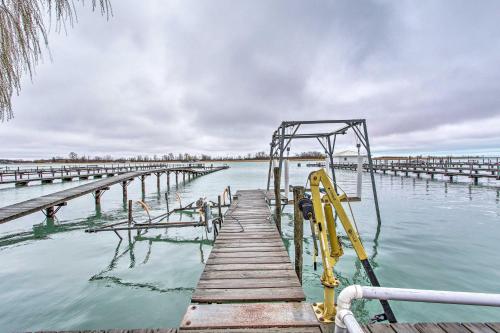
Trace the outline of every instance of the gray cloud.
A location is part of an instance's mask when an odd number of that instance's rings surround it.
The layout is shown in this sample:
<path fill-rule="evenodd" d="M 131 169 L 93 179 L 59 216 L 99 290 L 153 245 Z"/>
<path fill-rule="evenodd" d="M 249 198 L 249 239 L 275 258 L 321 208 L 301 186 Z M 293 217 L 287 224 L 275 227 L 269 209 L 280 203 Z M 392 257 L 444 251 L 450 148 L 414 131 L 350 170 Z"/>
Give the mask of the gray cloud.
<path fill-rule="evenodd" d="M 486 150 L 499 152 L 497 131 L 485 131 L 484 126 L 500 124 L 500 96 L 498 92 L 500 47 L 500 26 L 497 17 L 500 7 L 497 1 L 483 1 L 479 4 L 466 1 L 314 1 L 146 1 L 119 0 L 113 2 L 115 15 L 109 21 L 85 9 L 80 11 L 78 24 L 66 34 L 50 34 L 52 60 L 38 67 L 33 83 L 25 80 L 21 94 L 14 99 L 15 119 L 0 125 L 1 157 L 44 157 L 76 151 L 82 154 L 124 154 L 180 152 L 209 152 L 213 154 L 266 150 L 270 135 L 281 120 L 367 117 L 373 146 L 379 152 Z"/>

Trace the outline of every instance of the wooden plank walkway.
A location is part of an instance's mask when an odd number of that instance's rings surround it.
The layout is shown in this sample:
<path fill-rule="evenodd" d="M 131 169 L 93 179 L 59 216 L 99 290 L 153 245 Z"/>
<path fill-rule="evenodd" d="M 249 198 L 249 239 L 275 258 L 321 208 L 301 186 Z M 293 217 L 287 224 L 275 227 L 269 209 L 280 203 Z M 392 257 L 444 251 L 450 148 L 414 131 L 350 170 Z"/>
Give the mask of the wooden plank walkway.
<path fill-rule="evenodd" d="M 278 328 L 287 327 L 288 332 L 320 332 L 318 322 L 310 304 L 304 303 L 305 295 L 290 260 L 270 211 L 269 201 L 264 190 L 237 191 L 235 199 L 224 216 L 224 222 L 192 298 L 193 305 L 189 306 L 181 323 L 181 330 L 192 330 L 212 332 L 230 330 L 254 332 L 260 331 L 275 332 Z"/>
<path fill-rule="evenodd" d="M 179 169 L 164 168 L 160 169 L 145 170 L 129 172 L 127 173 L 82 185 L 50 194 L 0 208 L 0 224 L 2 224 L 21 217 L 52 207 L 59 206 L 72 199 L 91 193 L 107 189 L 109 186 L 130 180 L 140 176 L 148 175 L 157 172 L 174 172 Z M 203 175 L 223 169 L 221 168 L 213 168 L 205 170 L 193 170 L 192 172 L 198 175 Z M 187 168 L 185 171 L 189 171 Z"/>
<path fill-rule="evenodd" d="M 264 192 L 259 190 L 237 191 L 237 198 L 225 214 L 224 223 L 221 229 L 192 298 L 192 302 L 206 303 L 289 301 L 305 301 L 305 296 L 278 231 L 271 217 L 271 213 Z"/>

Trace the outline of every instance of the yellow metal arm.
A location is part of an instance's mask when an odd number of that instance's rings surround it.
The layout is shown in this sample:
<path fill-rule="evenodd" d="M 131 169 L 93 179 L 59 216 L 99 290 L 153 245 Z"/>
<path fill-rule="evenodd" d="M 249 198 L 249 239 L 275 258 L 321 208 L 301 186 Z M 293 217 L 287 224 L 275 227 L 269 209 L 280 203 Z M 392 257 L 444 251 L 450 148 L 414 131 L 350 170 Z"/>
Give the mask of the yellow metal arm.
<path fill-rule="evenodd" d="M 339 195 L 324 169 L 312 172 L 309 176 L 311 191 L 311 199 L 304 198 L 298 203 L 299 207 L 303 214 L 305 219 L 311 220 L 315 229 L 318 231 L 318 238 L 322 257 L 323 271 L 321 278 L 321 282 L 324 287 L 324 303 L 313 303 L 314 310 L 319 320 L 326 323 L 333 321 L 335 316 L 334 289 L 339 283 L 335 277 L 333 268 L 339 259 L 343 254 L 343 250 L 337 234 L 335 213 L 347 235 L 356 253 L 373 285 L 379 285 L 368 260 L 367 256 L 358 233 L 352 224 L 341 202 L 349 200 L 346 194 Z M 390 322 L 395 322 L 394 316 L 387 301 L 382 301 L 385 313 Z M 321 195 L 321 185 L 326 193 Z"/>

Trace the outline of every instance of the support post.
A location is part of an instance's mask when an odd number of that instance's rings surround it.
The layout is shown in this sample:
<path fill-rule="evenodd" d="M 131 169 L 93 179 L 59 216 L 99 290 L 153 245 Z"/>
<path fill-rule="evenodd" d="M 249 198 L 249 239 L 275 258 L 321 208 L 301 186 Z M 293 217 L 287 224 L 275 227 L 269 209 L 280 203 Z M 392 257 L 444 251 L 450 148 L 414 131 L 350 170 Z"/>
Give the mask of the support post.
<path fill-rule="evenodd" d="M 364 136 L 366 147 L 365 147 L 367 154 L 369 171 L 372 185 L 373 198 L 375 207 L 378 225 L 380 227 L 382 223 L 378 200 L 378 198 L 375 181 L 373 169 L 373 163 L 371 153 L 367 128 L 366 123 L 366 121 L 363 121 Z"/>
<path fill-rule="evenodd" d="M 132 205 L 133 201 L 132 200 L 128 200 L 128 226 L 131 227 L 132 219 L 132 208 L 133 210 Z"/>
<path fill-rule="evenodd" d="M 100 201 L 101 193 L 99 190 L 94 193 L 95 203 L 96 207 L 99 206 L 100 206 Z"/>
<path fill-rule="evenodd" d="M 175 174 L 175 178 L 176 188 L 178 185 L 178 173 L 176 170 Z"/>
<path fill-rule="evenodd" d="M 186 173 L 184 172 L 182 173 L 183 177 L 183 184 L 187 182 L 186 181 L 185 177 Z"/>
<path fill-rule="evenodd" d="M 55 216 L 55 211 L 54 207 L 48 207 L 46 210 L 45 214 L 47 218 L 53 219 Z"/>
<path fill-rule="evenodd" d="M 160 183 L 160 179 L 161 173 L 156 173 L 157 179 L 157 191 L 160 192 L 160 186 L 161 188 Z"/>
<path fill-rule="evenodd" d="M 222 212 L 221 201 L 221 197 L 222 196 L 218 195 L 218 214 L 221 219 L 222 217 Z"/>
<path fill-rule="evenodd" d="M 123 181 L 121 185 L 122 185 L 122 189 L 123 201 L 126 202 L 127 200 L 128 193 L 127 191 L 128 183 L 127 181 Z"/>
<path fill-rule="evenodd" d="M 168 172 L 166 173 L 167 177 L 167 188 L 170 188 L 170 172 Z"/>
<path fill-rule="evenodd" d="M 281 236 L 281 203 L 280 182 L 280 169 L 279 167 L 275 167 L 273 171 L 274 179 L 274 183 L 275 205 L 275 222 L 278 230 Z"/>
<path fill-rule="evenodd" d="M 227 186 L 229 199 L 229 203 L 232 204 L 232 200 L 231 187 L 229 186 Z"/>
<path fill-rule="evenodd" d="M 145 175 L 141 175 L 141 188 L 142 194 L 144 197 L 145 193 L 145 177 L 146 177 Z"/>
<path fill-rule="evenodd" d="M 274 151 L 273 153 L 274 143 L 274 134 L 270 145 L 269 164 L 268 172 L 267 187 L 268 192 L 270 188 L 270 183 L 272 171 L 273 157 Z"/>
<path fill-rule="evenodd" d="M 289 194 L 289 162 L 288 158 L 284 160 L 284 173 L 285 171 L 284 179 L 284 194 L 288 200 Z"/>
<path fill-rule="evenodd" d="M 294 213 L 294 230 L 295 262 L 295 270 L 300 283 L 302 284 L 303 253 L 303 223 L 304 225 L 303 217 L 298 207 L 298 203 L 304 196 L 305 189 L 301 186 L 293 187 Z"/>

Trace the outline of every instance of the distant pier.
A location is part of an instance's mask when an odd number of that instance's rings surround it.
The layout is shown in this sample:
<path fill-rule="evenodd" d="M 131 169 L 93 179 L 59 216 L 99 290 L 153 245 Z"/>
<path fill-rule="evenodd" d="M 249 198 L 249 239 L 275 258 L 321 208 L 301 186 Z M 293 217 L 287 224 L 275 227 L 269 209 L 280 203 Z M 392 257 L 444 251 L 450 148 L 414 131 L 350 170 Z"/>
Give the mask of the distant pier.
<path fill-rule="evenodd" d="M 8 222 L 13 220 L 42 210 L 48 218 L 54 218 L 57 212 L 62 206 L 66 206 L 68 201 L 87 194 L 92 193 L 95 199 L 96 206 L 100 205 L 101 196 L 111 186 L 115 184 L 122 184 L 123 201 L 127 201 L 127 188 L 130 182 L 136 178 L 140 178 L 142 193 L 145 194 L 145 178 L 153 174 L 157 176 L 157 188 L 160 189 L 160 178 L 162 174 L 166 174 L 167 178 L 167 186 L 170 186 L 170 174 L 174 174 L 176 185 L 179 181 L 179 175 L 182 175 L 182 181 L 190 180 L 194 178 L 228 168 L 227 167 L 210 167 L 198 168 L 182 167 L 178 168 L 172 167 L 167 167 L 128 172 L 122 174 L 68 189 L 0 208 L 0 224 Z"/>
<path fill-rule="evenodd" d="M 206 166 L 200 163 L 168 164 L 149 163 L 151 164 L 96 165 L 48 167 L 24 168 L 11 168 L 7 167 L 0 169 L 0 185 L 5 184 L 14 184 L 17 186 L 25 186 L 34 182 L 39 182 L 43 184 L 51 183 L 56 180 L 67 181 L 90 179 L 97 179 L 105 176 L 108 177 L 133 171 L 142 171 L 171 168 L 179 168 L 202 169 Z"/>
<path fill-rule="evenodd" d="M 454 181 L 457 177 L 467 177 L 471 179 L 474 184 L 478 185 L 481 178 L 487 179 L 500 180 L 500 162 L 498 157 L 475 158 L 463 157 L 395 157 L 391 158 L 373 158 L 373 171 L 385 174 L 389 174 L 405 176 L 414 175 L 420 179 L 423 174 L 434 180 L 437 175 L 447 177 L 450 182 Z M 333 169 L 357 170 L 358 164 L 351 161 L 345 162 L 333 162 Z M 363 170 L 369 171 L 369 167 L 368 163 L 363 163 Z"/>

